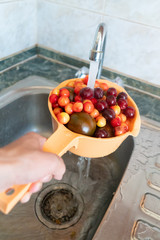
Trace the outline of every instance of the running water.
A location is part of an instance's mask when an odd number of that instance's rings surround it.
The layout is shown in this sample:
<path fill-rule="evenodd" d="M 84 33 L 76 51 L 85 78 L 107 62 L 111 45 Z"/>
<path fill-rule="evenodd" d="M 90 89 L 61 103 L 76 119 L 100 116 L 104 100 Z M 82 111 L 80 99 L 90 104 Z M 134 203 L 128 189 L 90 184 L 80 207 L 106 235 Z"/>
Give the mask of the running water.
<path fill-rule="evenodd" d="M 98 70 L 98 68 L 99 62 L 95 61 L 90 61 L 89 76 L 88 82 L 87 86 L 93 89 L 94 89 L 94 87 L 95 83 Z"/>

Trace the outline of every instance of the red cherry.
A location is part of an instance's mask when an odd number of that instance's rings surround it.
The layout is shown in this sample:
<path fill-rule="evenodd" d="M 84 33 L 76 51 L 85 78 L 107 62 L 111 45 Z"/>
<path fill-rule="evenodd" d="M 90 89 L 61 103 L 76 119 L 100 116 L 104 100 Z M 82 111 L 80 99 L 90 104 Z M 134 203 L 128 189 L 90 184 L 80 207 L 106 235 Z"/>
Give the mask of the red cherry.
<path fill-rule="evenodd" d="M 115 117 L 117 118 L 112 119 L 110 123 L 112 126 L 112 127 L 116 127 L 121 125 L 121 121 L 120 117 Z"/>
<path fill-rule="evenodd" d="M 119 98 L 117 102 L 122 111 L 124 109 L 128 106 L 127 100 L 120 98 L 120 100 Z"/>

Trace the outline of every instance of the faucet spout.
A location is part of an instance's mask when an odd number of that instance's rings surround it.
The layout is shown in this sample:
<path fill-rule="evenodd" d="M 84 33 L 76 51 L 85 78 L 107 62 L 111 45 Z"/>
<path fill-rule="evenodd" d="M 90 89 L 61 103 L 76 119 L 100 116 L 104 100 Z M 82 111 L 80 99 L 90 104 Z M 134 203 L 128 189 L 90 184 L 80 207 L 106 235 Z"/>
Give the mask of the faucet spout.
<path fill-rule="evenodd" d="M 105 51 L 106 39 L 106 27 L 105 23 L 100 23 L 97 28 L 94 39 L 93 46 L 90 52 L 89 58 L 91 61 L 95 61 L 99 62 L 98 70 L 96 78 L 99 79 L 101 76 L 101 74 L 103 63 Z"/>

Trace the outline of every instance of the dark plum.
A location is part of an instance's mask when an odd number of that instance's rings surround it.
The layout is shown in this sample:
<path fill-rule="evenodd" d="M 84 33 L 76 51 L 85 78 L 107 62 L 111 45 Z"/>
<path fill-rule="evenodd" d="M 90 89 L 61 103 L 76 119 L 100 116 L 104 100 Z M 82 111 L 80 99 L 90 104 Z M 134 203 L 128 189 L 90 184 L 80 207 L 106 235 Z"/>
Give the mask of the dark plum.
<path fill-rule="evenodd" d="M 110 95 L 106 97 L 106 102 L 107 102 L 109 106 L 113 106 L 116 105 L 116 97 L 112 95 Z"/>
<path fill-rule="evenodd" d="M 120 98 L 117 102 L 119 106 L 121 109 L 122 110 L 124 110 L 128 105 L 127 100 L 123 99 Z"/>
<path fill-rule="evenodd" d="M 124 92 L 120 92 L 117 97 L 117 101 L 119 99 L 123 99 L 127 100 L 128 97 L 126 93 Z"/>
<path fill-rule="evenodd" d="M 104 93 L 103 89 L 99 87 L 98 87 L 94 89 L 94 98 L 99 99 L 103 97 Z"/>
<path fill-rule="evenodd" d="M 133 107 L 129 106 L 127 106 L 124 110 L 123 112 L 126 116 L 128 118 L 133 118 L 135 114 L 135 109 Z"/>
<path fill-rule="evenodd" d="M 116 89 L 111 87 L 111 89 L 110 87 L 107 91 L 107 96 L 112 95 L 116 97 L 117 97 L 117 90 Z"/>
<path fill-rule="evenodd" d="M 82 88 L 79 93 L 79 94 L 82 98 L 83 99 L 89 99 L 93 98 L 94 94 L 94 92 L 91 88 L 87 87 L 83 88 Z"/>
<path fill-rule="evenodd" d="M 113 109 L 109 108 L 110 109 L 106 109 L 102 112 L 103 118 L 104 116 L 106 120 L 109 121 L 110 121 L 115 118 L 115 111 Z"/>

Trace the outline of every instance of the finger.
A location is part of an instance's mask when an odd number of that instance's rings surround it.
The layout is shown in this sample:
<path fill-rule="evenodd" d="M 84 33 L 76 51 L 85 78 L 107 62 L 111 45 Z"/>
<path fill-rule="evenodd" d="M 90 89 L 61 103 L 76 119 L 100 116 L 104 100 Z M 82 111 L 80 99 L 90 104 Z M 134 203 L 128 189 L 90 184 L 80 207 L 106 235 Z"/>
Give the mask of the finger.
<path fill-rule="evenodd" d="M 26 193 L 25 193 L 23 197 L 22 197 L 20 201 L 21 203 L 25 203 L 29 201 L 31 196 L 31 194 L 32 193 L 28 192 Z"/>
<path fill-rule="evenodd" d="M 28 191 L 28 192 L 32 193 L 36 193 L 37 192 L 41 190 L 39 189 L 41 189 L 43 184 L 41 183 L 43 182 L 40 181 L 32 183 Z"/>
<path fill-rule="evenodd" d="M 41 179 L 41 182 L 45 183 L 51 181 L 52 179 L 52 175 L 48 175 L 44 177 Z"/>

